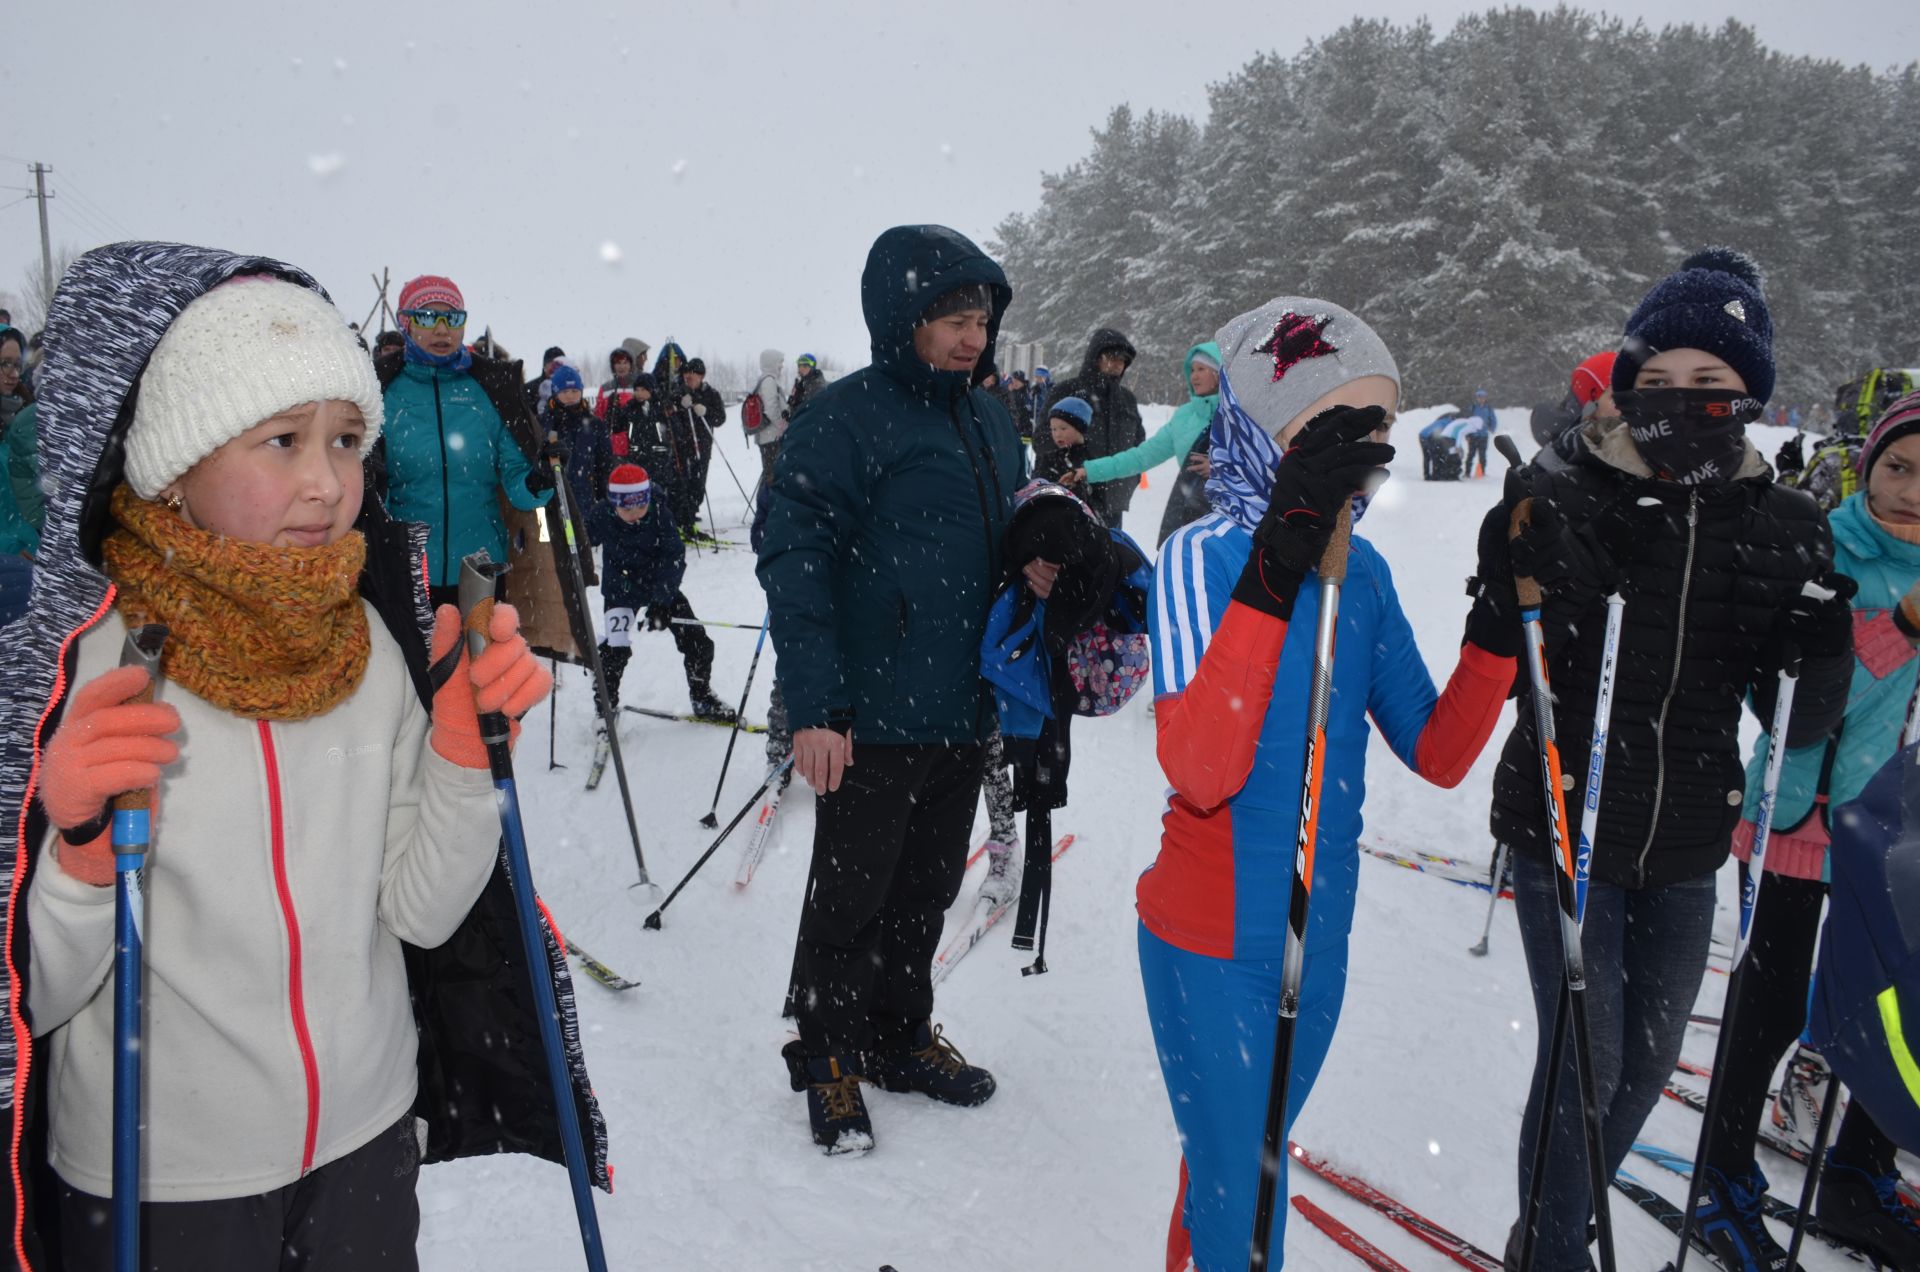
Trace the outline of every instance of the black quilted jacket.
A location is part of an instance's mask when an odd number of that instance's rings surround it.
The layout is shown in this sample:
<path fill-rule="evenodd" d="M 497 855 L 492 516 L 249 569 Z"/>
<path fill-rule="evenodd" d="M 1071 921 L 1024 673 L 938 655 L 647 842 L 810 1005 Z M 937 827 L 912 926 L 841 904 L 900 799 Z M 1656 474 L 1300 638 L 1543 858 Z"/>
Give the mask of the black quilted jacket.
<path fill-rule="evenodd" d="M 1776 484 L 1755 452 L 1733 482 L 1689 487 L 1648 478 L 1617 422 L 1585 431 L 1571 465 L 1546 477 L 1554 500 L 1573 527 L 1585 527 L 1604 540 L 1623 578 L 1624 614 L 1592 869 L 1593 878 L 1628 888 L 1658 886 L 1709 874 L 1724 862 L 1741 809 L 1743 773 L 1737 735 L 1742 707 L 1750 692 L 1764 724 L 1769 720 L 1781 653 L 1775 618 L 1809 580 L 1831 567 L 1833 542 L 1823 515 L 1809 496 Z M 1543 620 L 1570 827 L 1578 835 L 1604 638 L 1605 597 L 1598 579 L 1586 579 L 1547 600 Z M 1532 695 L 1522 672 L 1517 723 L 1507 739 L 1494 783 L 1490 826 L 1495 839 L 1542 860 L 1551 856 Z M 1836 659 L 1806 660 L 1796 694 L 1789 744 L 1806 745 L 1831 732 L 1844 712 L 1851 652 Z"/>

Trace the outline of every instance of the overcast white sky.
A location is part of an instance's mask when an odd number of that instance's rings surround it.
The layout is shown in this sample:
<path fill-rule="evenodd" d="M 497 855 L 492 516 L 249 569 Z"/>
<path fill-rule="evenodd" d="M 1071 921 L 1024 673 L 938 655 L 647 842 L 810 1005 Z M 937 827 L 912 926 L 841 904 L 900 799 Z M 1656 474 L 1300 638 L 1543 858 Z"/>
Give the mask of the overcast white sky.
<path fill-rule="evenodd" d="M 372 271 L 447 273 L 462 286 L 475 319 L 523 357 L 556 342 L 575 354 L 602 354 L 623 336 L 678 337 L 696 355 L 741 358 L 766 345 L 865 361 L 857 276 L 878 231 L 902 221 L 944 221 L 983 242 L 1006 212 L 1035 206 L 1041 176 L 1083 155 L 1089 130 L 1117 102 L 1205 117 L 1205 89 L 1262 50 L 1294 51 L 1357 14 L 1409 21 L 1425 12 L 1443 32 L 1460 14 L 1487 7 L 1448 0 L 1182 6 L 1119 0 L 985 0 L 974 4 L 823 0 L 589 4 L 572 0 L 273 4 L 250 0 L 19 0 L 0 21 L 1 187 L 28 186 L 27 162 L 50 163 L 54 246 L 85 247 L 123 237 L 177 239 L 279 256 L 315 273 L 356 321 L 373 303 Z M 1658 26 L 1683 20 L 1715 25 L 1736 14 L 1776 50 L 1885 65 L 1920 55 L 1920 6 L 1900 0 L 1624 0 L 1608 10 Z M 16 293 L 40 255 L 35 206 L 0 188 L 0 291 Z"/>

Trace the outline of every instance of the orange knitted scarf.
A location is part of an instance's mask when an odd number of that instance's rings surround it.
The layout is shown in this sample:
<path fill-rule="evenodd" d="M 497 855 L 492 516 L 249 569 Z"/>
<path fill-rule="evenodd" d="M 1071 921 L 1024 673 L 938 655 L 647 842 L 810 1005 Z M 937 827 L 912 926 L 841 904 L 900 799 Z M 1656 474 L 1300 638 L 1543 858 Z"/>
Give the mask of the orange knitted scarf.
<path fill-rule="evenodd" d="M 129 625 L 162 621 L 171 629 L 163 657 L 163 675 L 216 706 L 247 718 L 296 721 L 323 714 L 355 692 L 371 654 L 368 626 L 357 584 L 367 549 L 358 531 L 321 548 L 289 548 L 241 541 L 195 529 L 162 504 L 141 500 L 123 483 L 112 495 L 111 508 L 118 525 L 102 545 L 106 571 L 118 588 L 117 606 Z"/>

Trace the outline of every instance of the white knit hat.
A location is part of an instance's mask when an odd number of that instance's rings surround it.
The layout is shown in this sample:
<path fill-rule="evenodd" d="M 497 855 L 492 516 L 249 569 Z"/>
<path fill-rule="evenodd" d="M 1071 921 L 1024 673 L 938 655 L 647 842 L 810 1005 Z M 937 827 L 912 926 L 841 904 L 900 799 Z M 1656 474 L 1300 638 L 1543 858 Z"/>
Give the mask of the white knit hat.
<path fill-rule="evenodd" d="M 254 275 L 224 283 L 191 302 L 167 328 L 144 371 L 126 446 L 126 480 L 137 495 L 148 500 L 226 442 L 285 410 L 311 402 L 342 400 L 357 405 L 368 427 L 363 445 L 371 448 L 383 424 L 383 397 L 369 357 L 338 310 L 316 291 L 278 278 Z"/>

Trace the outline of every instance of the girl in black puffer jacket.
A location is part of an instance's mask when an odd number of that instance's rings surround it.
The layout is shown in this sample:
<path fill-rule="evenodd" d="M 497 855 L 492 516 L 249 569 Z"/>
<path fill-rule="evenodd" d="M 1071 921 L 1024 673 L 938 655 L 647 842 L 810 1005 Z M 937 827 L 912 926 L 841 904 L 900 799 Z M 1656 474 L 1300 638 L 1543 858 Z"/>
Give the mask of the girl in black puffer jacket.
<path fill-rule="evenodd" d="M 1629 320 L 1612 382 L 1623 418 L 1589 422 L 1570 466 L 1551 474 L 1524 471 L 1482 527 L 1482 541 L 1497 553 L 1517 498 L 1533 496 L 1533 525 L 1510 546 L 1514 574 L 1536 576 L 1548 595 L 1542 612 L 1569 815 L 1578 817 L 1602 659 L 1606 595 L 1618 587 L 1626 601 L 1583 940 L 1594 1075 L 1608 1178 L 1618 1168 L 1672 1072 L 1705 966 L 1715 904 L 1715 879 L 1741 811 L 1743 776 L 1737 740 L 1742 702 L 1750 696 L 1763 723 L 1769 719 L 1784 647 L 1792 642 L 1805 656 L 1788 743 L 1802 746 L 1832 731 L 1844 709 L 1852 646 L 1846 582 L 1830 574 L 1833 544 L 1825 519 L 1809 497 L 1781 486 L 1743 434 L 1772 391 L 1771 326 L 1756 265 L 1736 252 L 1712 248 L 1649 291 Z M 1564 969 L 1555 869 L 1547 836 L 1533 704 L 1523 700 L 1494 781 L 1491 832 L 1514 853 L 1514 889 L 1539 1023 L 1538 1051 L 1518 1155 L 1522 1219 L 1547 1080 L 1546 1062 Z M 1545 1272 L 1584 1272 L 1590 1200 L 1578 1084 L 1569 1047 L 1557 1091 L 1535 1267 Z M 1814 580 L 1841 594 L 1831 601 L 1802 596 Z M 1508 1254 L 1511 1267 L 1522 1235 L 1516 1223 Z"/>

